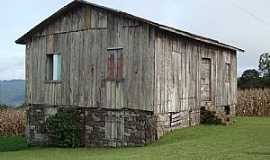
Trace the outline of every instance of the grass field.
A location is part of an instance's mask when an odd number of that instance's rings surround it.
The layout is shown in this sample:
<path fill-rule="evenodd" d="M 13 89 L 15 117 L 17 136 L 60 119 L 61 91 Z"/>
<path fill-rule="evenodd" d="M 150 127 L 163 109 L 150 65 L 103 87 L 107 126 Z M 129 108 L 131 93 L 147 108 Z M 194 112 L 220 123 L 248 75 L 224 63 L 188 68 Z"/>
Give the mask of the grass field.
<path fill-rule="evenodd" d="M 24 149 L 20 151 L 6 152 L 0 152 L 0 160 L 74 160 L 143 160 L 219 160 L 265 160 L 270 159 L 270 118 L 237 118 L 235 123 L 230 126 L 201 126 L 193 128 L 181 129 L 162 138 L 159 142 L 145 147 L 133 148 L 111 149 L 70 149 L 48 148 L 34 148 Z"/>
<path fill-rule="evenodd" d="M 26 140 L 22 137 L 0 137 L 0 160 L 1 160 L 1 152 L 14 151 L 22 150 L 23 149 L 27 149 L 27 144 Z"/>

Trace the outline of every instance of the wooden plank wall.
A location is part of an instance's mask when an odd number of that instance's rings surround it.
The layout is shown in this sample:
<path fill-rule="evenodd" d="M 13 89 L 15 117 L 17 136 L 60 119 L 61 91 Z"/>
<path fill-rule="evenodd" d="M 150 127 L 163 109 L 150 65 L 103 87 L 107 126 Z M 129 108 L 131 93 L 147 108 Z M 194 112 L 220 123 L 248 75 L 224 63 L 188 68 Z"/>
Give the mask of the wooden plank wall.
<path fill-rule="evenodd" d="M 156 60 L 155 75 L 155 113 L 177 112 L 191 110 L 198 110 L 201 106 L 200 93 L 201 89 L 200 82 L 200 74 L 201 70 L 200 65 L 202 57 L 211 59 L 211 104 L 217 107 L 236 104 L 236 85 L 237 81 L 236 76 L 237 71 L 236 64 L 236 53 L 233 51 L 208 45 L 200 42 L 180 37 L 164 31 L 156 31 L 155 52 L 156 50 L 155 62 Z M 230 78 L 230 83 L 225 83 L 225 64 L 228 63 L 231 65 Z"/>
<path fill-rule="evenodd" d="M 203 43 L 177 36 L 171 33 L 159 30 L 147 24 L 143 23 L 96 8 L 82 7 L 64 15 L 35 35 L 26 45 L 26 65 L 27 103 L 32 104 L 66 105 L 111 108 L 126 108 L 148 110 L 160 113 L 186 111 L 200 108 L 200 68 L 201 58 L 211 58 L 211 101 L 214 105 L 219 106 L 231 105 L 236 103 L 236 52 L 212 46 L 207 45 Z M 106 80 L 107 74 L 107 49 L 112 47 L 123 47 L 124 65 L 124 80 L 118 83 Z M 58 51 L 62 53 L 62 81 L 59 83 L 45 83 L 46 54 Z M 231 78 L 230 83 L 225 83 L 225 63 L 231 63 Z"/>
<path fill-rule="evenodd" d="M 66 105 L 94 107 L 117 108 L 127 108 L 149 110 L 153 110 L 154 84 L 154 29 L 149 25 L 140 23 L 136 21 L 101 10 L 97 8 L 84 7 L 75 10 L 58 19 L 38 33 L 27 43 L 26 56 L 27 103 L 32 104 Z M 107 74 L 107 49 L 112 47 L 123 47 L 124 63 L 124 80 L 118 83 L 106 80 Z M 45 82 L 46 54 L 56 52 L 62 53 L 62 82 Z"/>

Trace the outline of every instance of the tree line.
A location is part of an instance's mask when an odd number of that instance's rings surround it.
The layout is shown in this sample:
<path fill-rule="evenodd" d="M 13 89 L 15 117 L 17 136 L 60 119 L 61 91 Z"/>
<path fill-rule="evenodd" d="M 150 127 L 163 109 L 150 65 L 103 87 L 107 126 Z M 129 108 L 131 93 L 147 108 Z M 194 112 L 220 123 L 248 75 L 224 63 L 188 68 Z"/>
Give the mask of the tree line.
<path fill-rule="evenodd" d="M 263 88 L 270 88 L 270 55 L 269 53 L 265 53 L 260 56 L 259 61 L 258 70 L 256 69 L 249 69 L 243 72 L 242 76 L 239 78 L 238 79 L 238 88 L 243 89 Z"/>

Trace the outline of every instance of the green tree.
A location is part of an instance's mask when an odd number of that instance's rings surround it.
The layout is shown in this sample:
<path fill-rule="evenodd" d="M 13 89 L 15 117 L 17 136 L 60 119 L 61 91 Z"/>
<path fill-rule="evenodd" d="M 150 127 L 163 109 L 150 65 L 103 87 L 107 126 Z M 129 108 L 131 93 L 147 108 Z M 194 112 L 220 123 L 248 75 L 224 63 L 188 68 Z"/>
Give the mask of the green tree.
<path fill-rule="evenodd" d="M 254 69 L 251 69 L 244 71 L 241 77 L 242 78 L 248 80 L 252 79 L 256 79 L 259 78 L 260 74 L 259 71 L 258 71 Z"/>
<path fill-rule="evenodd" d="M 254 69 L 250 69 L 245 71 L 244 71 L 242 75 L 238 80 L 238 88 L 244 89 L 255 88 L 263 88 L 260 76 L 260 72 Z"/>
<path fill-rule="evenodd" d="M 269 77 L 270 75 L 270 55 L 269 53 L 265 53 L 261 55 L 259 61 L 259 70 L 263 75 L 265 77 Z"/>

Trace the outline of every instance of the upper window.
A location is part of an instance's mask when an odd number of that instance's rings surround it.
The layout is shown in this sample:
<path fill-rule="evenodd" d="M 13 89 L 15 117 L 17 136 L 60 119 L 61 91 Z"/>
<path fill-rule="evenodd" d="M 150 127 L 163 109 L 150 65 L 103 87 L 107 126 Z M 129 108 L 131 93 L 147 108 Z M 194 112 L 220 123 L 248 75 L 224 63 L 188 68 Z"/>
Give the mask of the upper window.
<path fill-rule="evenodd" d="M 229 63 L 226 63 L 225 66 L 225 80 L 226 82 L 230 82 L 231 74 L 230 76 L 231 71 L 231 67 Z"/>
<path fill-rule="evenodd" d="M 108 48 L 107 63 L 107 80 L 112 81 L 120 81 L 124 79 L 123 70 L 123 48 Z"/>
<path fill-rule="evenodd" d="M 48 54 L 47 56 L 46 65 L 47 65 L 46 70 L 47 74 L 46 72 L 46 80 L 53 81 L 60 81 L 61 79 L 61 64 L 62 58 L 60 53 L 56 53 L 58 54 Z"/>

